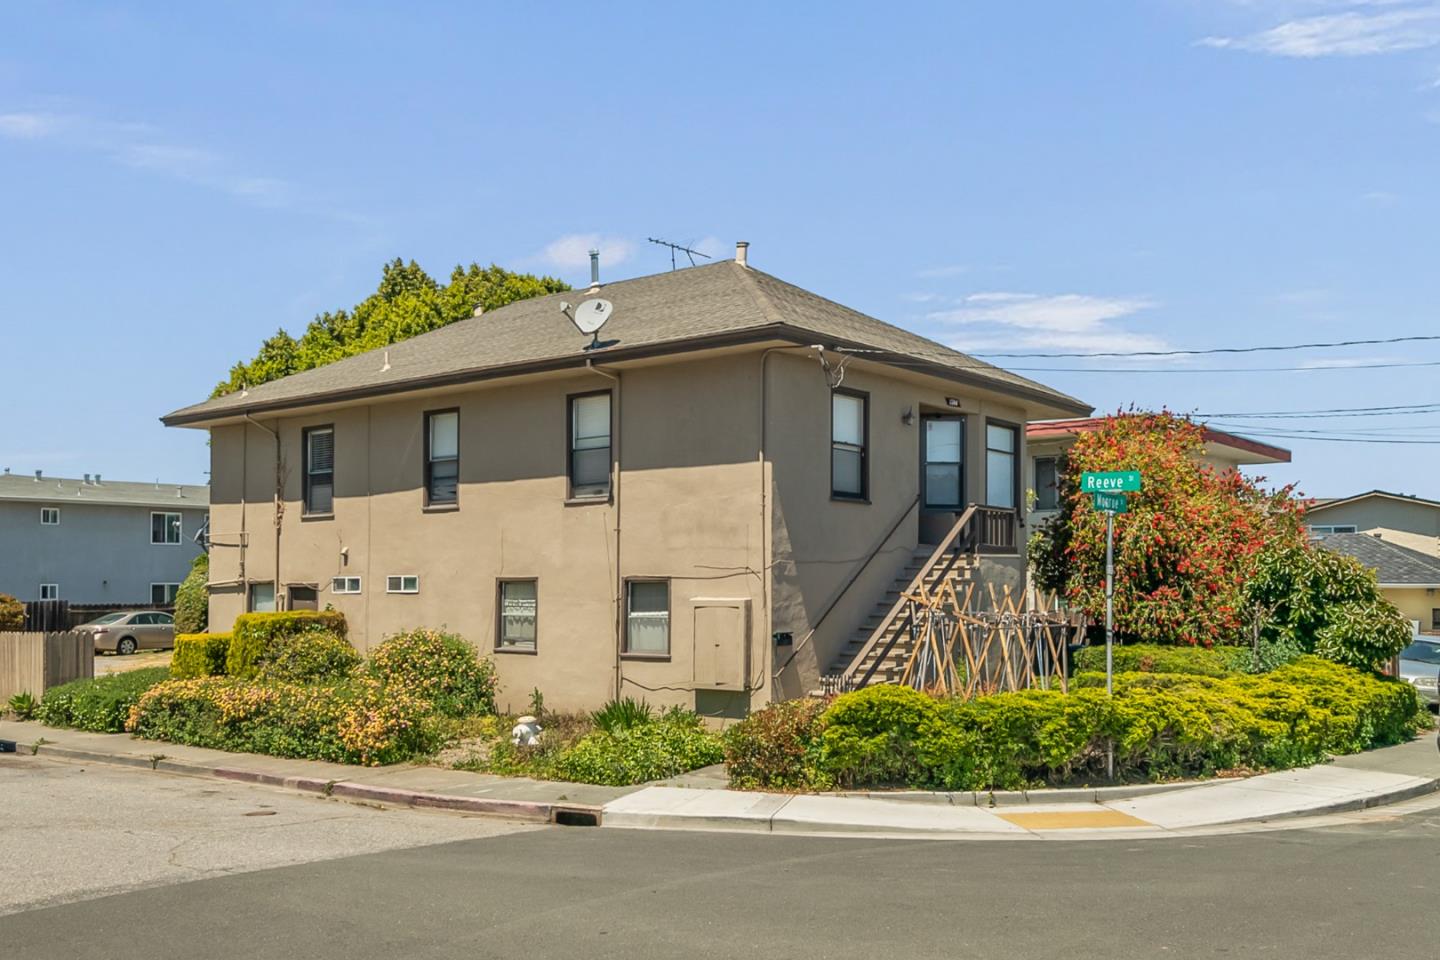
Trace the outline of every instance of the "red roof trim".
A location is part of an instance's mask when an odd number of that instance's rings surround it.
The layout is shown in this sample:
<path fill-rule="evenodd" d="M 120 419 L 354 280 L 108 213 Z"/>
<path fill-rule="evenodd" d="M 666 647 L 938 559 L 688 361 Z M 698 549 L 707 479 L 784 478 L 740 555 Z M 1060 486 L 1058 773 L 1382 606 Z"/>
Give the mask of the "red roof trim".
<path fill-rule="evenodd" d="M 1291 463 L 1292 455 L 1290 450 L 1202 425 L 1204 441 L 1249 452 L 1279 462 Z M 1080 418 L 1076 419 L 1032 422 L 1026 425 L 1026 434 L 1029 439 L 1070 436 L 1080 433 L 1092 432 L 1101 428 L 1108 418 Z"/>

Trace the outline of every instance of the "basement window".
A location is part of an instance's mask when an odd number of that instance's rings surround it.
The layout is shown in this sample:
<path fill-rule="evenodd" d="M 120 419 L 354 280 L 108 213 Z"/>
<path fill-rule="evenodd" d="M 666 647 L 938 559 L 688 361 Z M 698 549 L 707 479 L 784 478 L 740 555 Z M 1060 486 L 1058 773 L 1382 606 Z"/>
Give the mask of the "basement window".
<path fill-rule="evenodd" d="M 387 577 L 387 593 L 398 594 L 419 594 L 419 579 L 417 575 L 392 575 Z"/>

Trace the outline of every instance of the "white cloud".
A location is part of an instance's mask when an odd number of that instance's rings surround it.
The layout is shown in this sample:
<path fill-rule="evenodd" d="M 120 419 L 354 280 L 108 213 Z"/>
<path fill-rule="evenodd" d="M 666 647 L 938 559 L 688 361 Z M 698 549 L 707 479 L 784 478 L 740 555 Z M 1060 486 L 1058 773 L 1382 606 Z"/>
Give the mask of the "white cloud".
<path fill-rule="evenodd" d="M 1162 350 L 1169 346 L 1162 337 L 1125 329 L 1113 323 L 1155 306 L 1154 300 L 1138 297 L 1102 297 L 1084 294 L 1047 295 L 1010 292 L 983 292 L 967 296 L 951 309 L 932 312 L 928 317 L 932 322 L 976 328 L 976 332 L 954 342 L 955 347 L 972 352 L 1006 349 L 1088 352 Z"/>
<path fill-rule="evenodd" d="M 965 264 L 954 264 L 933 267 L 919 270 L 915 274 L 917 278 L 926 279 L 934 279 L 958 276 L 968 273 L 973 269 L 971 265 Z"/>
<path fill-rule="evenodd" d="M 144 170 L 214 189 L 263 205 L 278 205 L 288 201 L 292 193 L 291 185 L 279 179 L 240 174 L 221 156 L 200 148 L 168 142 L 149 124 L 99 120 L 81 115 L 27 112 L 0 113 L 0 137 L 16 140 L 49 141 L 66 147 L 99 153 L 113 161 L 135 169 Z"/>
<path fill-rule="evenodd" d="M 1440 4 L 1428 3 L 1416 4 L 1352 3 L 1344 11 L 1297 18 L 1253 34 L 1236 37 L 1207 37 L 1197 42 L 1204 46 L 1233 49 L 1284 57 L 1307 58 L 1330 56 L 1366 56 L 1427 48 L 1440 44 Z"/>
<path fill-rule="evenodd" d="M 629 260 L 635 252 L 635 243 L 620 237 L 589 234 L 568 234 L 549 243 L 539 255 L 540 259 L 559 269 L 572 270 L 588 267 L 590 250 L 599 250 L 602 275 L 605 269 Z"/>

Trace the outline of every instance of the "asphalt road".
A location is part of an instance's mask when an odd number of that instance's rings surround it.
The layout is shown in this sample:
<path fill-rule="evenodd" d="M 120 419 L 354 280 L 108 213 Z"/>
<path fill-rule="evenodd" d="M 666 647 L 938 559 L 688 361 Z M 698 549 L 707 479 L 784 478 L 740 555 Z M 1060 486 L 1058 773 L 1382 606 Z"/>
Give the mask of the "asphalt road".
<path fill-rule="evenodd" d="M 0 917 L 0 956 L 124 960 L 267 958 L 559 958 L 782 957 L 1107 958 L 1272 957 L 1281 960 L 1435 958 L 1440 946 L 1440 806 L 1433 800 L 1346 825 L 1208 838 L 1122 842 L 911 842 L 549 828 L 304 863 L 148 888 Z M 405 835 L 439 837 L 447 815 L 357 808 L 374 831 L 399 822 Z M 27 867 L 5 852 L 4 886 L 25 885 Z M 133 789 L 150 789 L 159 775 L 135 771 Z M 237 795 L 239 806 L 279 796 L 279 791 Z M 300 841 L 313 829 L 300 822 L 289 832 Z M 326 811 L 331 802 L 296 798 Z"/>

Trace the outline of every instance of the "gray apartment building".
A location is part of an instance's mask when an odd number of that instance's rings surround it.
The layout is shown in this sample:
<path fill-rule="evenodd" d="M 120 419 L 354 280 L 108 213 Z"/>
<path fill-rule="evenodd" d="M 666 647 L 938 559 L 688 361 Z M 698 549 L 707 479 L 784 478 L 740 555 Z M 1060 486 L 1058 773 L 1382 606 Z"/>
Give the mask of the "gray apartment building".
<path fill-rule="evenodd" d="M 202 551 L 195 538 L 205 525 L 209 508 L 209 486 L 109 481 L 97 474 L 75 479 L 6 472 L 0 476 L 0 592 L 25 600 L 59 599 L 78 604 L 141 604 L 170 605 L 195 556 Z"/>

